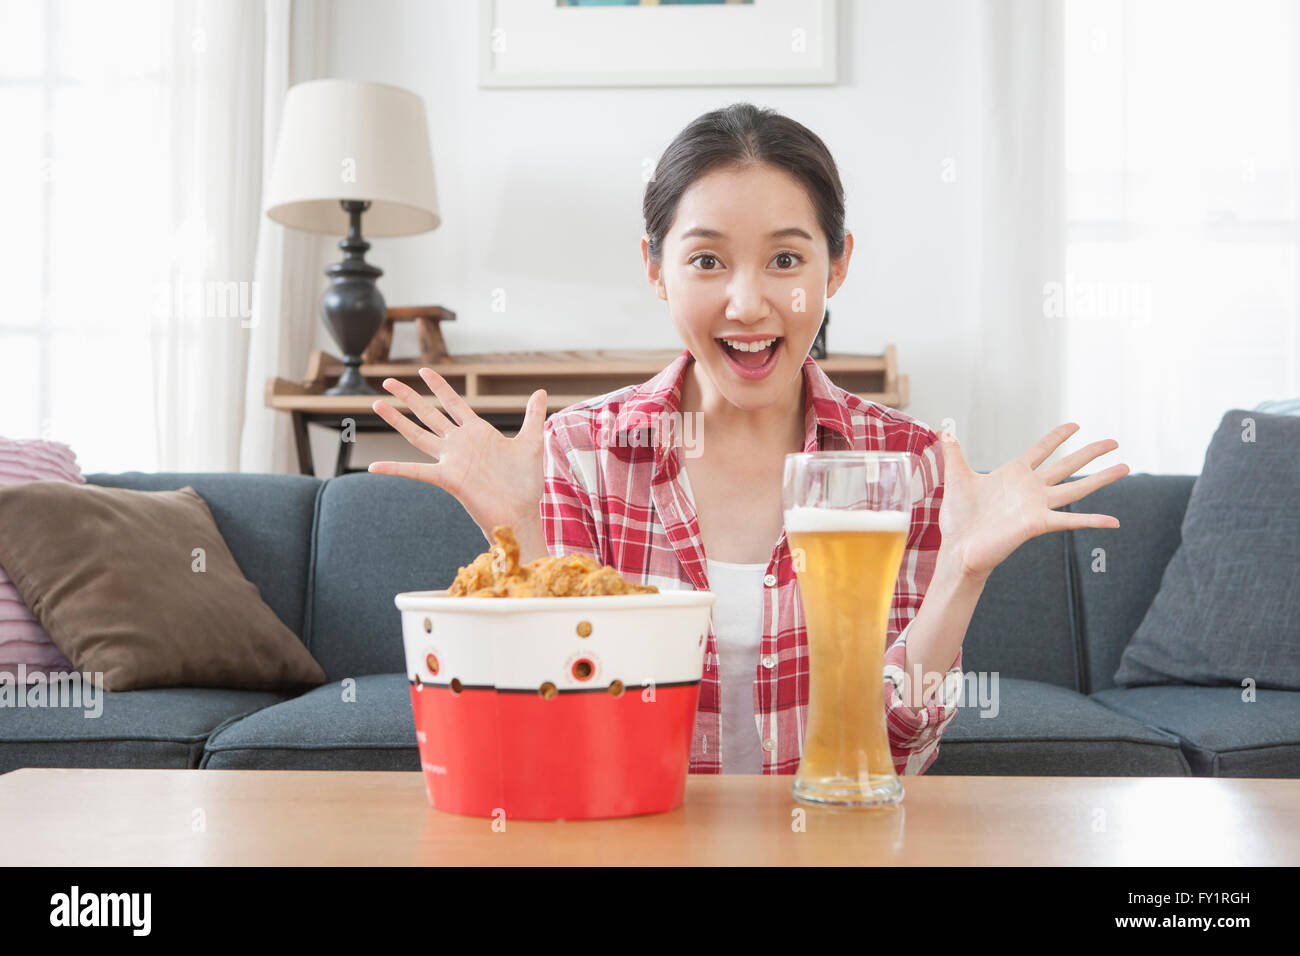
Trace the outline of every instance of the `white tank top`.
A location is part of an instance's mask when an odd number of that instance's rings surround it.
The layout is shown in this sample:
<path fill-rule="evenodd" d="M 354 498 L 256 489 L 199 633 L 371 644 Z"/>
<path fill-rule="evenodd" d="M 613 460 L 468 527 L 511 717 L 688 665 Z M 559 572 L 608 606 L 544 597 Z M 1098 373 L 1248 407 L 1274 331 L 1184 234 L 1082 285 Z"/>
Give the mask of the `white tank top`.
<path fill-rule="evenodd" d="M 761 773 L 764 756 L 755 713 L 754 697 L 763 619 L 763 580 L 766 570 L 766 564 L 736 564 L 706 559 L 709 588 L 715 597 L 712 613 L 712 623 L 719 656 L 719 668 L 722 740 L 721 747 L 721 769 L 723 773 Z"/>

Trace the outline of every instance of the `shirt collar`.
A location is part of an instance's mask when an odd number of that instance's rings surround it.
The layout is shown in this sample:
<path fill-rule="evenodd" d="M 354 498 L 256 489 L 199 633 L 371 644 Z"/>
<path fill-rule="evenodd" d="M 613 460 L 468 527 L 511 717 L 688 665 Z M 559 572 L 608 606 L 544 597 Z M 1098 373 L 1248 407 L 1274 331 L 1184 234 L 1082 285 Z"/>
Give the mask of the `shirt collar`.
<path fill-rule="evenodd" d="M 664 426 L 661 416 L 670 416 L 679 409 L 686 370 L 694 358 L 688 349 L 684 349 L 671 363 L 651 379 L 634 387 L 624 401 L 615 419 L 614 428 L 616 435 L 635 429 L 649 427 L 657 420 Z M 805 451 L 819 451 L 818 426 L 822 426 L 841 435 L 850 444 L 853 436 L 850 413 L 843 399 L 843 391 L 833 384 L 809 353 L 803 361 L 805 412 Z M 660 462 L 670 446 L 670 442 L 655 442 L 655 461 Z"/>

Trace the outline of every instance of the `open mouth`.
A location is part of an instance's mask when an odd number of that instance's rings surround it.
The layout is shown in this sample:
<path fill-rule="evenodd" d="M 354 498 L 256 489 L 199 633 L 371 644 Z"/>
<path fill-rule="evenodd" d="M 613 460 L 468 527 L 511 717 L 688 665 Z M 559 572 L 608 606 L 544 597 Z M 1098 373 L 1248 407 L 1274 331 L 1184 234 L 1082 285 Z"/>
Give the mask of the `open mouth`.
<path fill-rule="evenodd" d="M 714 340 L 725 356 L 730 367 L 740 376 L 748 379 L 761 378 L 774 366 L 777 354 L 784 340 L 783 337 L 774 337 L 764 349 L 752 351 L 739 349 L 728 344 L 722 337 Z"/>

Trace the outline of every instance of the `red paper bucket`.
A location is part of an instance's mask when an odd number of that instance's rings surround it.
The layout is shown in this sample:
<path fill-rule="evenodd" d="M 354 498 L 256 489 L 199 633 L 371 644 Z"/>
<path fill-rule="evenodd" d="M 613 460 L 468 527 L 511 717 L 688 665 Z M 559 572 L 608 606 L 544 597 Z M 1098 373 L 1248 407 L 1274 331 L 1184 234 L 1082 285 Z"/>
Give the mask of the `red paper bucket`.
<path fill-rule="evenodd" d="M 563 598 L 449 598 L 445 591 L 404 592 L 394 599 L 401 612 L 407 669 L 418 746 L 430 804 L 441 810 L 467 815 L 513 819 L 577 819 L 627 816 L 673 810 L 683 799 L 710 611 L 715 597 L 709 592 L 679 590 L 653 594 Z"/>

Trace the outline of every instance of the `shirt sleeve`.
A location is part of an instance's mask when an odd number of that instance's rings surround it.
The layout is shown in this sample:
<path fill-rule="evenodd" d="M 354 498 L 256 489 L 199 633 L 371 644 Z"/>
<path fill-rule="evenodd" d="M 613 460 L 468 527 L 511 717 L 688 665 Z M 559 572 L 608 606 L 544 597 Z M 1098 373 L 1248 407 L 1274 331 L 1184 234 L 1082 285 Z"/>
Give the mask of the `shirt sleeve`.
<path fill-rule="evenodd" d="M 937 757 L 942 734 L 956 714 L 963 683 L 961 649 L 928 704 L 917 713 L 906 705 L 901 695 L 908 633 L 932 579 L 941 539 L 938 520 L 943 494 L 942 457 L 937 433 L 930 432 L 930 441 L 918 452 L 913 454 L 913 505 L 908 543 L 902 561 L 890 616 L 884 672 L 884 694 L 888 734 L 897 773 L 923 774 Z"/>
<path fill-rule="evenodd" d="M 551 555 L 583 554 L 598 558 L 601 552 L 598 528 L 592 501 L 600 499 L 595 484 L 595 456 L 584 436 L 590 431 L 585 421 L 573 421 L 558 412 L 544 423 L 544 488 L 539 507 L 544 537 Z M 575 448 L 575 429 L 580 430 L 579 445 Z"/>

